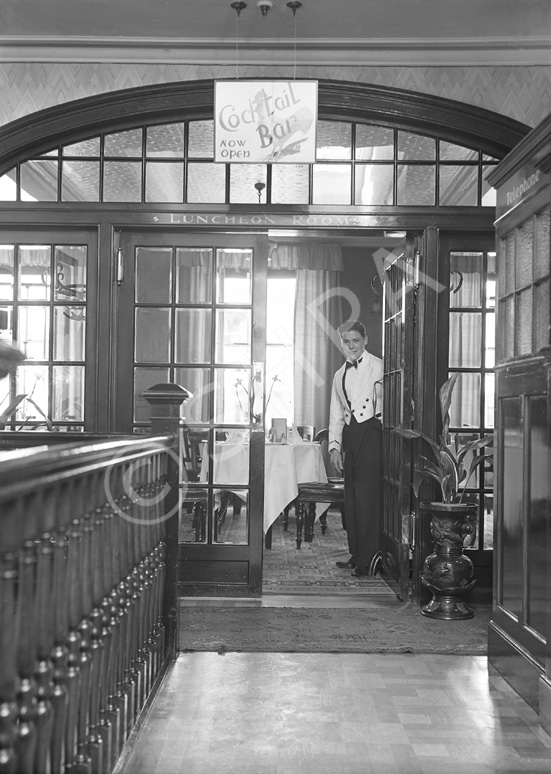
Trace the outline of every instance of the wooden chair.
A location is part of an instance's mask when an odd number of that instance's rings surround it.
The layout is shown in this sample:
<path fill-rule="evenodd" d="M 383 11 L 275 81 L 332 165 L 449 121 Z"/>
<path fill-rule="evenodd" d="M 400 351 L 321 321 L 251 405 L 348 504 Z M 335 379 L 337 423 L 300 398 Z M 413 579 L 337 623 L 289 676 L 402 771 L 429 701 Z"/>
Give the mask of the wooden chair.
<path fill-rule="evenodd" d="M 302 439 L 305 441 L 313 442 L 315 439 L 315 427 L 311 425 L 298 425 L 297 429 Z"/>
<path fill-rule="evenodd" d="M 339 477 L 330 477 L 327 483 L 307 482 L 298 485 L 299 492 L 295 502 L 296 522 L 296 535 L 297 549 L 300 549 L 302 541 L 302 533 L 304 527 L 304 542 L 311 542 L 313 538 L 317 502 L 327 502 L 339 506 L 341 513 L 341 522 L 345 530 L 344 511 L 344 479 Z M 323 429 L 316 434 L 315 441 L 321 444 L 328 443 L 328 429 Z M 327 511 L 320 518 L 322 536 L 327 531 Z"/>

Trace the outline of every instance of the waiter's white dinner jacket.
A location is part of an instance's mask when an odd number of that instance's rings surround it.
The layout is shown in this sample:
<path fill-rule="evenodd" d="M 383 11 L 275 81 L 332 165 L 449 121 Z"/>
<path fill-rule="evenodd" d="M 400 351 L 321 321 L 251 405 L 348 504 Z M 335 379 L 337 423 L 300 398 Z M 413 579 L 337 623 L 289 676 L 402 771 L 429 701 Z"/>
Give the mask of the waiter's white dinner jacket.
<path fill-rule="evenodd" d="M 364 350 L 350 389 L 347 383 L 346 389 L 350 402 L 349 406 L 343 391 L 343 379 L 346 368 L 346 362 L 336 372 L 333 379 L 330 408 L 328 450 L 342 450 L 342 436 L 345 423 L 349 425 L 353 414 L 358 423 L 362 423 L 373 417 L 375 413 L 379 415 L 382 410 L 382 389 L 383 363 L 381 359 Z M 375 412 L 374 401 L 375 393 L 377 403 Z"/>

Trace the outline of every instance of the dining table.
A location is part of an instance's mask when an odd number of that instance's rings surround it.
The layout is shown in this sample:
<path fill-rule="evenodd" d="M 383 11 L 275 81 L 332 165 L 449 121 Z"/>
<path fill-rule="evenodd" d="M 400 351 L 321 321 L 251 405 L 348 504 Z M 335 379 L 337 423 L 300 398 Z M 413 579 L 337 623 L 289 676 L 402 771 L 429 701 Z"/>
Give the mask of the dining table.
<path fill-rule="evenodd" d="M 263 527 L 266 534 L 279 515 L 298 497 L 299 484 L 315 482 L 322 484 L 328 481 L 320 444 L 315 442 L 300 441 L 293 443 L 265 443 L 264 500 Z M 229 488 L 244 500 L 247 491 L 241 487 L 249 486 L 249 443 L 236 443 L 223 441 L 215 443 L 213 465 L 213 484 Z M 208 456 L 203 455 L 200 477 L 201 481 L 206 482 L 208 475 Z M 316 522 L 329 507 L 330 503 L 316 503 Z"/>

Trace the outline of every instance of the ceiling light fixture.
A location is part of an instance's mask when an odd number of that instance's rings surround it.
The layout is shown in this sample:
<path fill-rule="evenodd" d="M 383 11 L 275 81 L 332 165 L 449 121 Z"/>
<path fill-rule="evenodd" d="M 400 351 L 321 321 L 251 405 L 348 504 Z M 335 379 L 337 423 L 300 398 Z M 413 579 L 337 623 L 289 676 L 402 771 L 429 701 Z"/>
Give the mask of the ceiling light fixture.
<path fill-rule="evenodd" d="M 269 10 L 273 7 L 273 3 L 269 0 L 258 0 L 257 5 L 257 6 L 261 11 L 263 17 L 267 17 Z"/>

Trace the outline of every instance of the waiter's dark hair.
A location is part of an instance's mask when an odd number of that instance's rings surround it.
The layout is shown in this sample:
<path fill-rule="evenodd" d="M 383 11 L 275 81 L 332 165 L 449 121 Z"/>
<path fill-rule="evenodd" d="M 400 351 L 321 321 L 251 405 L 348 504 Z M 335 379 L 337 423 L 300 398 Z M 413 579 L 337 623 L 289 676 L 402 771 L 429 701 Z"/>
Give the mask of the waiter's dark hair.
<path fill-rule="evenodd" d="M 365 338 L 367 337 L 366 329 L 363 323 L 357 320 L 352 320 L 352 319 L 345 322 L 339 326 L 337 330 L 340 336 L 347 332 L 354 331 L 359 332 L 362 337 Z"/>

